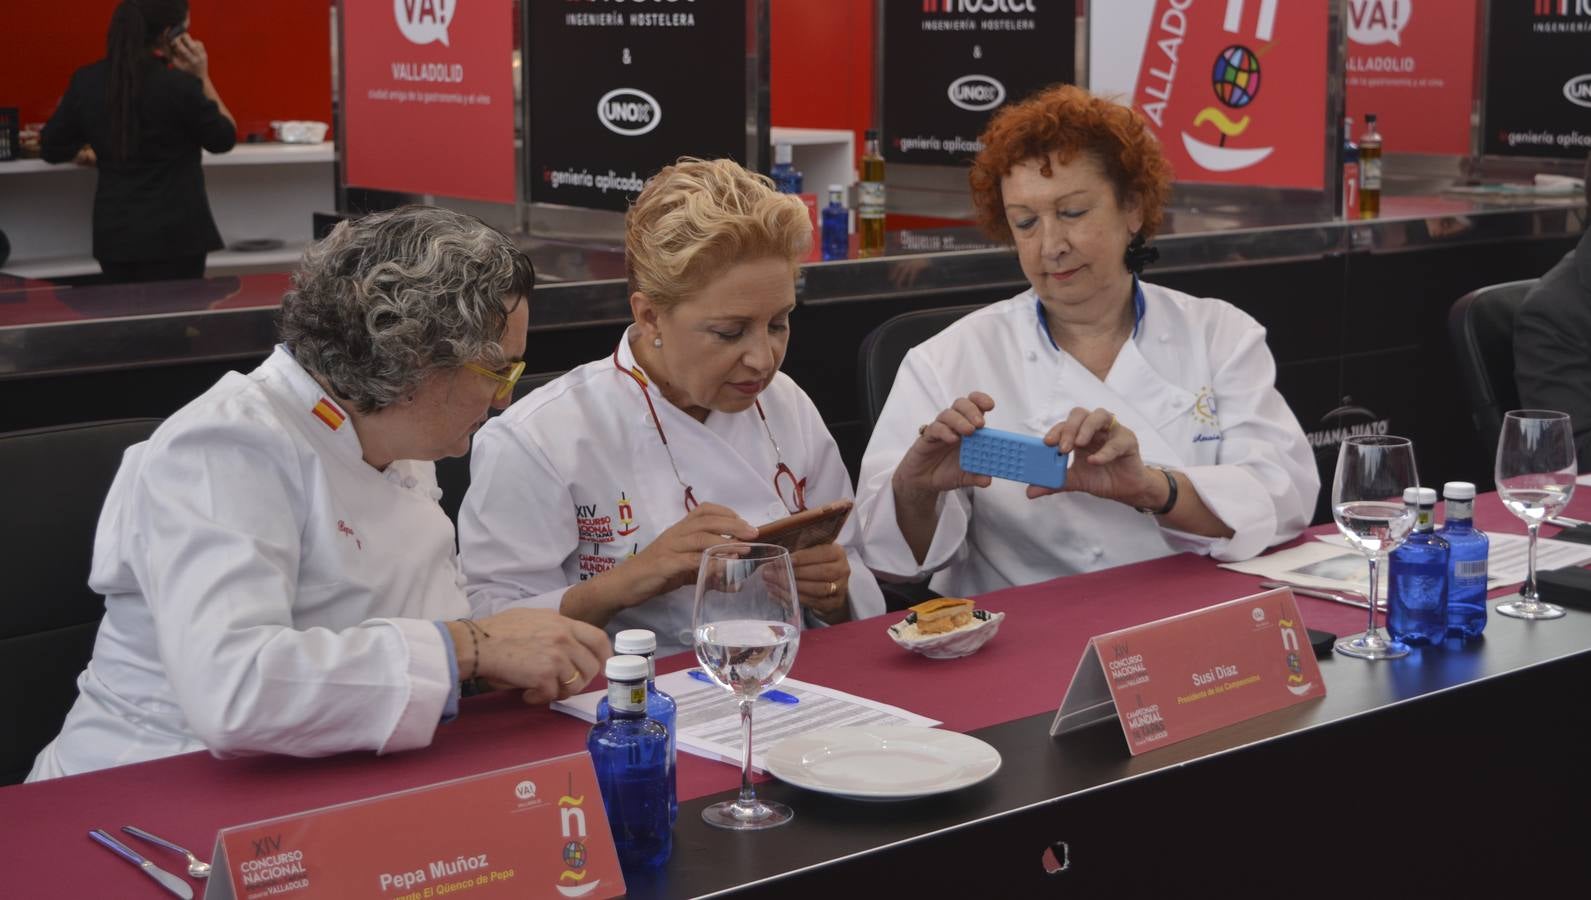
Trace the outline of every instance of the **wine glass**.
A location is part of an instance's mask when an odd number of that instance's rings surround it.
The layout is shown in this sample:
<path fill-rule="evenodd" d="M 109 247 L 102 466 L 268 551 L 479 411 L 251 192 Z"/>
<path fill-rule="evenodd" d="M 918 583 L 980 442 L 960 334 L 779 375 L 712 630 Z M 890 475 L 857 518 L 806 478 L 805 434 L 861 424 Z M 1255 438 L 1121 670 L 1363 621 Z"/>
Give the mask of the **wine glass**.
<path fill-rule="evenodd" d="M 1336 523 L 1350 545 L 1367 557 L 1369 568 L 1367 632 L 1335 641 L 1334 648 L 1340 654 L 1367 659 L 1387 659 L 1405 656 L 1410 649 L 1400 641 L 1377 633 L 1375 617 L 1378 602 L 1380 562 L 1393 550 L 1403 543 L 1415 523 L 1416 509 L 1404 503 L 1405 489 L 1419 486 L 1412 442 L 1397 436 L 1363 435 L 1346 438 L 1341 446 L 1332 491 L 1332 509 Z"/>
<path fill-rule="evenodd" d="M 757 799 L 751 780 L 752 740 L 752 709 L 759 692 L 782 681 L 792 667 L 799 644 L 801 612 L 789 551 L 769 544 L 739 543 L 714 546 L 704 551 L 699 568 L 693 616 L 695 655 L 712 680 L 738 697 L 743 739 L 742 780 L 738 799 L 708 806 L 701 814 L 709 825 L 734 830 L 759 830 L 785 824 L 794 817 L 787 805 Z"/>
<path fill-rule="evenodd" d="M 1570 417 L 1564 413 L 1542 410 L 1519 410 L 1506 413 L 1499 439 L 1495 467 L 1495 479 L 1498 491 L 1507 509 L 1525 522 L 1529 533 L 1527 578 L 1521 591 L 1521 598 L 1499 604 L 1496 609 L 1499 614 L 1522 619 L 1548 619 L 1562 617 L 1565 613 L 1560 607 L 1540 601 L 1536 590 L 1536 554 L 1538 533 L 1541 522 L 1558 514 L 1569 502 L 1575 485 L 1577 470 L 1576 454 Z"/>

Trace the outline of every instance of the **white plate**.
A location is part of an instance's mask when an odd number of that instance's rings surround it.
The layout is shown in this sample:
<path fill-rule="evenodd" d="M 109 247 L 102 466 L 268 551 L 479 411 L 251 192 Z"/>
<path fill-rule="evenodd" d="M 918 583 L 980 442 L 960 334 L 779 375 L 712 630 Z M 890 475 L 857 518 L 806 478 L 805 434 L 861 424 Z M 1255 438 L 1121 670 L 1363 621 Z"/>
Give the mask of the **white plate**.
<path fill-rule="evenodd" d="M 974 785 L 997 773 L 1002 759 L 992 745 L 958 732 L 912 726 L 855 726 L 820 729 L 787 738 L 772 747 L 765 755 L 766 770 L 786 782 L 810 790 L 860 800 L 906 800 L 947 792 Z"/>

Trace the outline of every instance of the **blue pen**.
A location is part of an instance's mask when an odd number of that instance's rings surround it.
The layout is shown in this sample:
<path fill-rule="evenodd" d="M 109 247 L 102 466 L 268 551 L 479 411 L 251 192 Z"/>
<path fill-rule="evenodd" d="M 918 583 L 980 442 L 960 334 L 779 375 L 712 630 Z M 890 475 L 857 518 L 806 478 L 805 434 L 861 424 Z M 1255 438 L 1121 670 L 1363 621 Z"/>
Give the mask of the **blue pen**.
<path fill-rule="evenodd" d="M 800 702 L 798 698 L 792 694 L 774 689 L 764 690 L 758 698 L 785 704 L 795 704 Z M 704 683 L 718 684 L 706 672 L 700 669 L 693 668 L 687 671 L 688 676 Z"/>

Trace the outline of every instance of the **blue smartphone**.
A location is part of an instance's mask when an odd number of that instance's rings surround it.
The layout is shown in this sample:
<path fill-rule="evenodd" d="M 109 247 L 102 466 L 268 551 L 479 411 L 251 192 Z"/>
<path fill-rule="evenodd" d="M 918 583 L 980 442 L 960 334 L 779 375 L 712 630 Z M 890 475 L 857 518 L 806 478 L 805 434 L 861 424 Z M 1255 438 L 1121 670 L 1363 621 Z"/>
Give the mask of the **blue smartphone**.
<path fill-rule="evenodd" d="M 1045 444 L 1041 438 L 986 427 L 978 429 L 961 441 L 960 466 L 965 471 L 1055 489 L 1064 487 L 1069 454 L 1059 453 L 1055 447 Z"/>

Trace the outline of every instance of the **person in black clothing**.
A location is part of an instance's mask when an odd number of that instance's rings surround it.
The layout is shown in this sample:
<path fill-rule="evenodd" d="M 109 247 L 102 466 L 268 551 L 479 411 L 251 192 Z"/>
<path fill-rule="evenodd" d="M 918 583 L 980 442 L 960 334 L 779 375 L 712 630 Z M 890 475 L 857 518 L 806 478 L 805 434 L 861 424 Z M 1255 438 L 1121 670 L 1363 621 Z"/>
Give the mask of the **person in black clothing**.
<path fill-rule="evenodd" d="M 206 253 L 224 246 L 208 205 L 201 163 L 201 149 L 223 154 L 236 144 L 235 123 L 210 79 L 204 45 L 188 35 L 188 0 L 122 0 L 113 13 L 107 36 L 106 58 L 77 70 L 63 99 L 42 132 L 39 148 L 45 161 L 97 165 L 99 173 L 93 212 L 93 253 L 108 281 L 147 281 L 203 277 Z"/>
<path fill-rule="evenodd" d="M 1537 281 L 1525 298 L 1515 321 L 1514 346 L 1516 383 L 1523 407 L 1561 411 L 1571 416 L 1580 472 L 1591 472 L 1591 229 L 1587 229 L 1575 249 Z M 1591 209 L 1591 156 L 1587 156 L 1586 201 Z"/>

